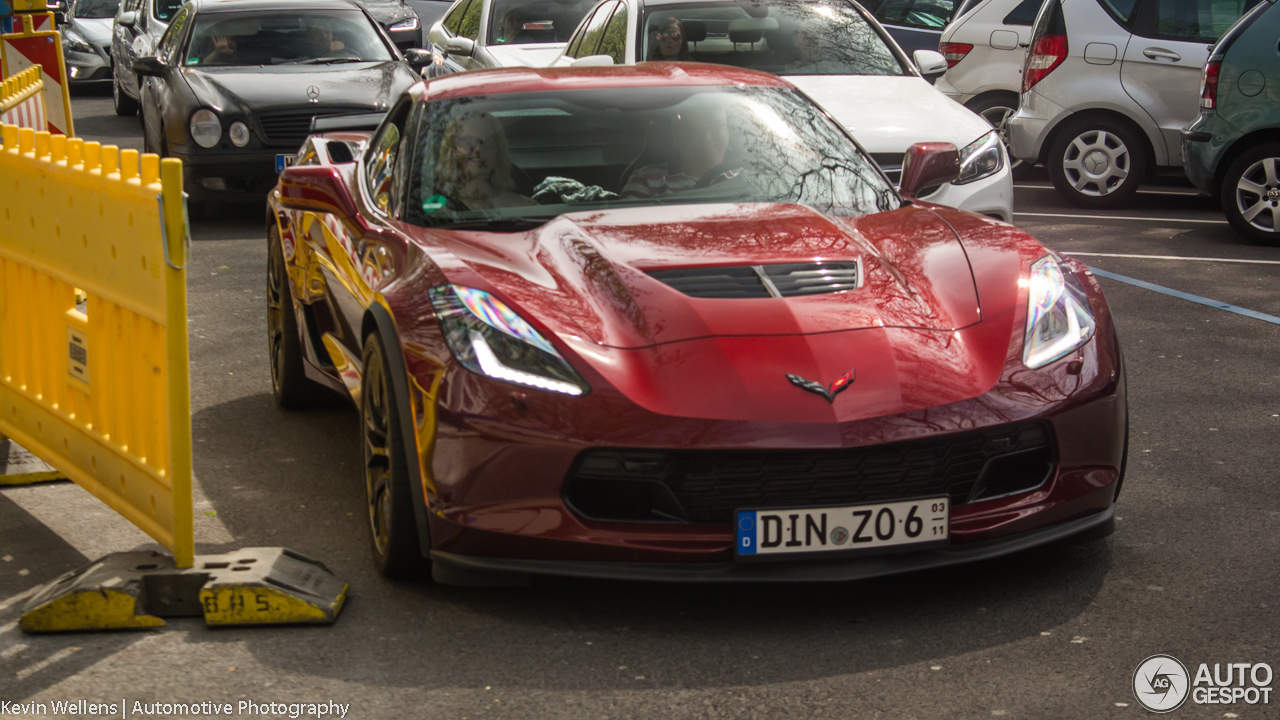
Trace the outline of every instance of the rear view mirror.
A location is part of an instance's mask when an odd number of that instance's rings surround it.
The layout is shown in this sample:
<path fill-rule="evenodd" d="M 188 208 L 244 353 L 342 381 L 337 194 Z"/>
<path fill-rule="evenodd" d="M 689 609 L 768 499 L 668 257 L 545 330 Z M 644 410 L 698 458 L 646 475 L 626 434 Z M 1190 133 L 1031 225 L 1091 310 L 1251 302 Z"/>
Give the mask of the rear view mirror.
<path fill-rule="evenodd" d="M 947 60 L 941 53 L 934 51 L 921 49 L 917 50 L 913 53 L 913 60 L 917 68 L 922 75 L 926 77 L 943 74 L 947 69 Z"/>
<path fill-rule="evenodd" d="M 919 196 L 922 191 L 929 190 L 957 178 L 960 170 L 959 153 L 954 144 L 942 142 L 913 143 L 904 155 L 899 192 L 904 197 L 913 199 Z"/>
<path fill-rule="evenodd" d="M 468 38 L 462 37 L 452 37 L 447 40 L 445 44 L 445 49 L 447 54 L 465 57 L 469 57 L 473 54 L 474 48 L 474 42 Z"/>
<path fill-rule="evenodd" d="M 159 77 L 164 74 L 166 67 L 162 61 L 157 57 L 142 57 L 133 61 L 131 67 L 138 75 L 143 76 Z"/>
<path fill-rule="evenodd" d="M 590 67 L 610 67 L 614 65 L 613 57 L 606 55 L 592 55 L 579 58 L 573 61 L 570 66 L 575 68 Z"/>

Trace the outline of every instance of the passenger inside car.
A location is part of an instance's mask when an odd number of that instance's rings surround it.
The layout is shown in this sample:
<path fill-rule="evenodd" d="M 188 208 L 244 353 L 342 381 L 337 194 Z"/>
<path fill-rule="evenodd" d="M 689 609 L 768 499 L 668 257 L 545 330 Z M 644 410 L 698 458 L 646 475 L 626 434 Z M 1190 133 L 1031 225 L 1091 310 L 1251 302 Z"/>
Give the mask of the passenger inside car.
<path fill-rule="evenodd" d="M 535 205 L 533 200 L 517 193 L 505 131 L 500 121 L 490 114 L 481 112 L 464 112 L 453 118 L 445 129 L 437 156 L 435 175 L 436 195 L 442 195 L 447 200 L 462 204 L 467 210 L 478 210 Z"/>
<path fill-rule="evenodd" d="M 651 51 L 647 59 L 651 61 L 689 61 L 693 59 L 689 51 L 688 40 L 685 36 L 680 20 L 674 17 L 668 17 L 657 26 Z"/>

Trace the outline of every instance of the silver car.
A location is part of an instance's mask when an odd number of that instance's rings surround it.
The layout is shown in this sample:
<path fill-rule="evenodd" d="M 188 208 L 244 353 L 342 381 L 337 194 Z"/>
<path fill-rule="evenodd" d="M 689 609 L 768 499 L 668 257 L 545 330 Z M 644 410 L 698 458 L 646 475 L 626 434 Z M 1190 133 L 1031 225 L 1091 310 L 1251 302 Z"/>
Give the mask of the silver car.
<path fill-rule="evenodd" d="M 60 27 L 67 78 L 72 86 L 103 83 L 111 81 L 111 55 L 113 19 L 117 13 L 121 0 L 72 0 L 67 10 L 66 22 Z"/>
<path fill-rule="evenodd" d="M 1162 171 L 1182 173 L 1181 130 L 1198 117 L 1201 73 L 1213 43 L 1253 1 L 1223 3 L 1212 0 L 1049 0 L 1038 14 L 1024 68 L 1020 108 L 1008 121 L 1008 141 L 1013 154 L 1024 161 L 1046 163 L 1058 193 L 1075 205 L 1086 208 L 1114 208 L 1128 202 L 1147 176 Z"/>
<path fill-rule="evenodd" d="M 139 58 L 154 56 L 156 47 L 161 37 L 167 29 L 170 21 L 186 0 L 123 0 L 114 21 L 111 48 L 113 101 L 116 113 L 121 116 L 132 116 L 137 113 L 141 84 L 140 78 L 132 69 L 133 61 Z"/>
<path fill-rule="evenodd" d="M 457 0 L 440 21 L 431 27 L 427 37 L 437 54 L 438 63 L 427 71 L 432 76 L 464 71 L 501 67 L 544 67 L 557 56 L 587 11 L 594 7 L 596 0 Z"/>

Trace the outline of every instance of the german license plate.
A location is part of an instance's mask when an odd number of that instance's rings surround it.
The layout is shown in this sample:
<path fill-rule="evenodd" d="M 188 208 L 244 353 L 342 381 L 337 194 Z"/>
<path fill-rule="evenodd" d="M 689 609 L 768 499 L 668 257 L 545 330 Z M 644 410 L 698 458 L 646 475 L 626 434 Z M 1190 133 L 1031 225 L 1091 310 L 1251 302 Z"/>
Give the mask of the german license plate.
<path fill-rule="evenodd" d="M 841 507 L 773 510 L 743 510 L 736 513 L 737 528 L 736 553 L 740 556 L 753 556 L 834 552 L 930 543 L 946 543 L 949 532 L 949 497 Z"/>
<path fill-rule="evenodd" d="M 296 154 L 277 154 L 275 161 L 277 173 L 281 173 L 287 168 L 295 164 L 297 158 Z"/>

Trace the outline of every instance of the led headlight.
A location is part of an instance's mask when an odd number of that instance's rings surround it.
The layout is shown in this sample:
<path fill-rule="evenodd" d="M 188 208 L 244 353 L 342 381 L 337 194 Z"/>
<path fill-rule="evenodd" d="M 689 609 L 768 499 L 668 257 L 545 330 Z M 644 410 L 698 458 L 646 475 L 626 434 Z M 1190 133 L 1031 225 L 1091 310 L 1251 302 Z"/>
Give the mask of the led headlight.
<path fill-rule="evenodd" d="M 215 113 L 207 109 L 202 109 L 195 112 L 191 117 L 189 125 L 190 133 L 193 140 L 202 147 L 209 148 L 216 146 L 221 138 L 222 130 L 221 122 Z"/>
<path fill-rule="evenodd" d="M 545 338 L 510 308 L 488 292 L 455 285 L 432 288 L 430 298 L 446 339 L 453 353 L 464 366 L 474 372 L 500 380 L 578 397 L 590 390 L 586 383 Z"/>
<path fill-rule="evenodd" d="M 957 185 L 975 181 L 998 172 L 1004 166 L 1004 148 L 997 131 L 993 130 L 959 151 L 961 164 L 959 177 L 952 183 Z"/>
<path fill-rule="evenodd" d="M 1030 270 L 1028 311 L 1023 356 L 1024 364 L 1030 368 L 1040 368 L 1082 346 L 1090 340 L 1095 330 L 1095 321 L 1083 289 L 1072 275 L 1064 273 L 1052 256 L 1046 256 L 1033 263 Z"/>
<path fill-rule="evenodd" d="M 419 20 L 415 15 L 406 19 L 393 24 L 388 29 L 391 31 L 400 31 L 413 30 L 419 28 Z"/>
<path fill-rule="evenodd" d="M 233 144 L 237 147 L 243 147 L 248 144 L 250 137 L 249 130 L 244 122 L 237 121 L 230 124 L 228 135 Z"/>

